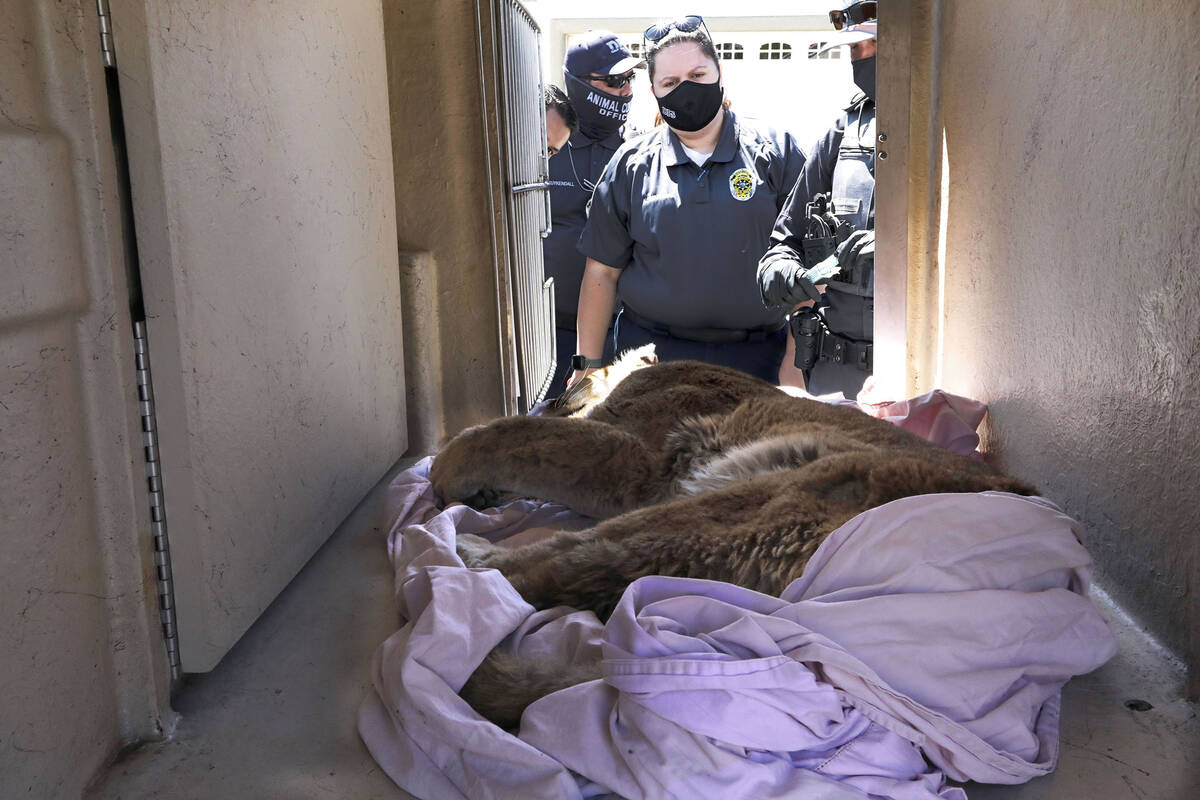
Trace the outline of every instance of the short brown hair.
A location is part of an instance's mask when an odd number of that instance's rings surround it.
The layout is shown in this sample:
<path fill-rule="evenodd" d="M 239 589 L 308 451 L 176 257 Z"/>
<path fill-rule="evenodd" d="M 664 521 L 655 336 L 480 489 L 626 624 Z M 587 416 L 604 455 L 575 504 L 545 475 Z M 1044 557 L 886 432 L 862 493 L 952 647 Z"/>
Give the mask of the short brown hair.
<path fill-rule="evenodd" d="M 685 42 L 693 42 L 699 45 L 703 53 L 712 59 L 719 69 L 719 58 L 712 41 L 701 28 L 688 32 L 682 32 L 676 29 L 671 30 L 668 35 L 656 42 L 648 43 L 645 56 L 650 80 L 654 80 L 654 65 L 657 54 L 668 47 Z"/>

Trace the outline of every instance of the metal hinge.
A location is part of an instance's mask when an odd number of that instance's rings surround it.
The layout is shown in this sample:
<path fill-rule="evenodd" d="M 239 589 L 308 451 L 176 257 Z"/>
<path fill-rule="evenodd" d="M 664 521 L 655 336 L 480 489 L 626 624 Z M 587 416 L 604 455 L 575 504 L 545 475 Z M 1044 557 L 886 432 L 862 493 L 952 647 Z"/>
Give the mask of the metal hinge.
<path fill-rule="evenodd" d="M 170 553 L 167 532 L 167 525 L 162 485 L 153 392 L 145 321 L 136 321 L 134 327 L 138 394 L 149 500 L 152 540 L 161 625 L 169 661 L 172 682 L 177 682 L 181 676 Z"/>
<path fill-rule="evenodd" d="M 108 0 L 97 0 L 97 7 L 99 18 L 99 28 L 101 48 L 105 68 L 114 68 L 116 64 L 115 50 L 112 29 L 111 13 Z"/>

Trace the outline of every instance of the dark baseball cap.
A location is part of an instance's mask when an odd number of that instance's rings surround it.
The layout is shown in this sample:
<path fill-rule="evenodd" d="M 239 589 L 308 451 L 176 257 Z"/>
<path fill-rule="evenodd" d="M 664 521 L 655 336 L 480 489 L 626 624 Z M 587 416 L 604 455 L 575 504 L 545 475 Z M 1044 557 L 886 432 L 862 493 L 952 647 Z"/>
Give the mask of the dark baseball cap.
<path fill-rule="evenodd" d="M 810 49 L 808 57 L 815 58 L 823 53 L 836 47 L 853 44 L 872 39 L 877 38 L 877 25 L 876 20 L 859 24 L 847 26 L 844 30 L 829 32 L 821 34 L 821 41 L 812 43 L 819 45 L 817 49 Z"/>
<path fill-rule="evenodd" d="M 628 48 L 622 45 L 615 33 L 603 30 L 589 30 L 572 39 L 566 54 L 564 66 L 565 71 L 577 77 L 590 74 L 599 75 L 618 75 L 643 65 L 644 61 L 633 56 Z"/>

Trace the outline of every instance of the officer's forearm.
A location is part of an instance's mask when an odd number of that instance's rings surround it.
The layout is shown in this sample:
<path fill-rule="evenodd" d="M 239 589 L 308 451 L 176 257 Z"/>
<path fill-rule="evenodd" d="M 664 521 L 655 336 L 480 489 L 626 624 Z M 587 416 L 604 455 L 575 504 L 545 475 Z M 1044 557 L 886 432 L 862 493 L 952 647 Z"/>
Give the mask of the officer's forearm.
<path fill-rule="evenodd" d="M 621 271 L 590 258 L 586 262 L 585 272 L 582 281 L 577 314 L 577 335 L 576 352 L 590 358 L 603 358 L 604 339 L 611 320 L 617 293 L 617 284 Z"/>

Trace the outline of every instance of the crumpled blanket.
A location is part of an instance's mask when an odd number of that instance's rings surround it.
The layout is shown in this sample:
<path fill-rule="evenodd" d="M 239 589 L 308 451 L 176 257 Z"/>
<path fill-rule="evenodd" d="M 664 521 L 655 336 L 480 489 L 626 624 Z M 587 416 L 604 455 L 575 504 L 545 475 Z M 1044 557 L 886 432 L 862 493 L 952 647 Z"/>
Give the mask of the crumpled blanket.
<path fill-rule="evenodd" d="M 1091 564 L 1074 522 L 1046 500 L 999 493 L 932 495 L 903 499 L 856 516 L 821 544 L 801 577 L 776 598 L 720 582 L 650 576 L 631 583 L 608 623 L 565 607 L 534 612 L 496 570 L 466 570 L 453 549 L 457 532 L 512 544 L 591 523 L 558 505 L 519 501 L 482 512 L 458 505 L 438 512 L 427 479 L 428 459 L 399 475 L 388 490 L 393 526 L 388 542 L 402 627 L 378 648 L 372 665 L 373 689 L 360 708 L 359 731 L 371 754 L 399 786 L 421 798 L 435 798 L 774 798 L 966 798 L 945 780 L 1019 783 L 1052 770 L 1057 759 L 1059 692 L 1068 678 L 1096 669 L 1115 653 L 1114 637 L 1086 596 Z M 456 693 L 490 650 L 501 645 L 520 654 L 576 661 L 603 659 L 604 677 L 542 698 L 527 709 L 518 736 L 505 732 L 477 715 Z"/>
<path fill-rule="evenodd" d="M 888 421 L 961 455 L 978 456 L 975 452 L 980 440 L 976 432 L 987 412 L 987 403 L 939 390 L 933 391 L 907 400 L 876 402 L 867 402 L 844 399 L 841 393 L 813 398 L 828 403 L 855 407 L 871 416 Z M 795 387 L 780 386 L 781 391 L 796 396 L 812 398 L 808 393 Z"/>

